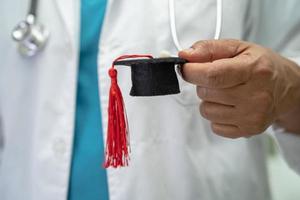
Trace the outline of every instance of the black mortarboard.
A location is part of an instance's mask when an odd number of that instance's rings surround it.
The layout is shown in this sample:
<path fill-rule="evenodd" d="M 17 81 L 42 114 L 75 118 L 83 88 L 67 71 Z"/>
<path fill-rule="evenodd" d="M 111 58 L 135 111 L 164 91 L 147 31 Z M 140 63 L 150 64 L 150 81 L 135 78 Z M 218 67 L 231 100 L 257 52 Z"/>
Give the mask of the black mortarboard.
<path fill-rule="evenodd" d="M 114 62 L 114 65 L 122 65 L 131 66 L 132 71 L 131 69 L 132 87 L 130 93 L 131 96 L 154 96 L 163 95 L 176 94 L 180 92 L 178 81 L 175 70 L 175 65 L 182 64 L 186 63 L 186 60 L 176 57 L 169 57 L 167 58 L 159 58 L 141 59 L 119 60 Z"/>

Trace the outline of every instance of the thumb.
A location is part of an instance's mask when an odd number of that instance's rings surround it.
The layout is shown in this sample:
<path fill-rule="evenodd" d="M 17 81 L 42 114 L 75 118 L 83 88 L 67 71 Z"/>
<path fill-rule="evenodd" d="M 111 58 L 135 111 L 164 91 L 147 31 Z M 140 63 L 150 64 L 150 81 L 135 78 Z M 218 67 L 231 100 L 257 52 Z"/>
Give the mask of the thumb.
<path fill-rule="evenodd" d="M 199 41 L 192 45 L 192 47 L 188 49 L 179 52 L 179 57 L 180 57 L 189 61 L 190 62 L 212 62 L 219 59 L 230 58 L 232 58 L 238 55 L 242 52 L 248 47 L 247 43 L 242 41 L 230 39 L 231 40 L 211 40 Z"/>

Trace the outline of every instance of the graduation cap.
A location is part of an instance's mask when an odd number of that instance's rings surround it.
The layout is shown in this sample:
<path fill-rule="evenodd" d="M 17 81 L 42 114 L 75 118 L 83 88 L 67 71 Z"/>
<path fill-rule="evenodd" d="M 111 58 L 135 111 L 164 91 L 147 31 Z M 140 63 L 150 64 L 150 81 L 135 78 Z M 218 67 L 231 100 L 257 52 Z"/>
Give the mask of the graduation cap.
<path fill-rule="evenodd" d="M 111 78 L 111 85 L 109 97 L 108 114 L 108 123 L 106 147 L 104 168 L 107 168 L 111 166 L 115 168 L 128 165 L 129 157 L 129 147 L 128 126 L 124 103 L 121 91 L 117 83 L 117 71 L 114 66 L 118 65 L 131 66 L 131 71 L 132 87 L 130 93 L 131 96 L 152 96 L 176 94 L 180 92 L 177 76 L 175 70 L 175 65 L 186 63 L 186 60 L 177 57 L 159 58 L 154 58 L 150 55 L 125 55 L 119 57 L 113 62 L 112 66 L 109 70 L 109 75 Z"/>
<path fill-rule="evenodd" d="M 131 66 L 131 71 L 132 87 L 130 93 L 131 96 L 152 96 L 165 95 L 176 94 L 180 92 L 179 86 L 175 69 L 175 64 L 184 64 L 186 61 L 183 59 L 176 57 L 169 57 L 167 58 L 159 58 L 141 59 L 121 60 L 114 62 L 114 65 L 122 65 Z"/>

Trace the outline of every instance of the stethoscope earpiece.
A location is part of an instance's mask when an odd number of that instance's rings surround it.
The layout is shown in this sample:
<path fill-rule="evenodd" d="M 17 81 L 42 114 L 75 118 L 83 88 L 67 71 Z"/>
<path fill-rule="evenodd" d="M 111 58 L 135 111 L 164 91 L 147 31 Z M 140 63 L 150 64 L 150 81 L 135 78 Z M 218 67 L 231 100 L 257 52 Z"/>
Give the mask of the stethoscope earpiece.
<path fill-rule="evenodd" d="M 36 12 L 37 0 L 33 0 L 30 7 L 30 11 L 26 19 L 27 20 L 22 21 L 13 29 L 12 34 L 12 38 L 18 45 L 18 49 L 20 54 L 26 57 L 30 57 L 35 55 L 42 50 L 45 46 L 48 40 L 49 36 L 49 32 L 43 25 L 37 24 L 36 19 Z"/>

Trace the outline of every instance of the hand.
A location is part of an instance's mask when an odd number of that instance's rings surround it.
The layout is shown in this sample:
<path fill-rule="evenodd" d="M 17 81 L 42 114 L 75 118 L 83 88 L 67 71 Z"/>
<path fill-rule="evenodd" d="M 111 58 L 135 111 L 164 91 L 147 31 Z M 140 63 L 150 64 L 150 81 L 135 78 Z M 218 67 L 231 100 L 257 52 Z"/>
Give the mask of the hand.
<path fill-rule="evenodd" d="M 179 56 L 190 61 L 182 67 L 183 78 L 187 81 L 197 86 L 197 93 L 202 102 L 200 105 L 200 112 L 202 116 L 211 122 L 212 130 L 217 134 L 228 138 L 249 137 L 264 132 L 274 121 L 282 115 L 292 110 L 296 105 L 299 106 L 300 98 L 300 69 L 297 64 L 268 49 L 254 44 L 236 40 L 214 40 L 210 41 L 201 41 L 194 44 L 190 49 L 179 52 Z"/>

